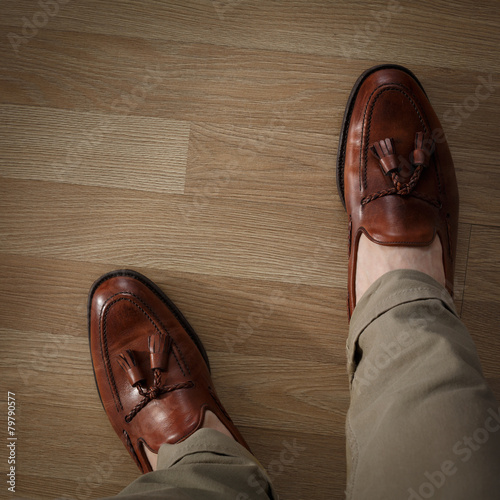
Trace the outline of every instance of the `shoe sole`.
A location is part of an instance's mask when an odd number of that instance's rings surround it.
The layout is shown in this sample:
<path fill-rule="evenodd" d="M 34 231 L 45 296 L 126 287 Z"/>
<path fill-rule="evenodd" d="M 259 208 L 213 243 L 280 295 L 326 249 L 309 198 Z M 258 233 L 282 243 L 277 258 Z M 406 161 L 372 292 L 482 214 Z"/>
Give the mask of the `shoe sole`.
<path fill-rule="evenodd" d="M 346 107 L 340 132 L 336 168 L 336 175 L 337 189 L 343 205 L 346 210 L 344 191 L 344 179 L 345 153 L 348 131 L 354 103 L 360 87 L 367 77 L 377 71 L 384 69 L 397 69 L 406 73 L 416 81 L 426 95 L 422 85 L 416 76 L 408 69 L 402 66 L 393 64 L 384 64 L 375 66 L 365 71 L 356 81 L 350 94 Z"/>
<path fill-rule="evenodd" d="M 156 284 L 143 275 L 135 271 L 123 269 L 110 272 L 104 275 L 94 282 L 89 293 L 88 302 L 88 327 L 89 349 L 91 345 L 90 338 L 90 319 L 92 299 L 96 290 L 101 284 L 110 279 L 116 277 L 130 277 L 142 283 L 158 296 L 162 302 L 166 305 L 179 322 L 184 329 L 188 334 L 200 352 L 210 373 L 210 366 L 208 357 L 205 349 L 201 341 L 196 333 L 187 320 L 175 305 Z M 102 404 L 103 404 L 96 378 L 92 354 L 90 351 L 94 378 L 98 393 Z"/>

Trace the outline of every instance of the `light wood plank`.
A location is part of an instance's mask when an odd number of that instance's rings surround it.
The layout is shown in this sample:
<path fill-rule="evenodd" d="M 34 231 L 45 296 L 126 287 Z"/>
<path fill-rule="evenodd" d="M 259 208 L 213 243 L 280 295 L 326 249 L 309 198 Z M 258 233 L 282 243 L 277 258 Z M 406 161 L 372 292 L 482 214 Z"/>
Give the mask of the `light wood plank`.
<path fill-rule="evenodd" d="M 184 192 L 184 185 L 189 135 L 189 123 L 155 118 L 143 118 L 129 115 L 126 111 L 121 115 L 110 115 L 41 108 L 3 105 L 0 109 L 2 119 L 0 127 L 1 175 L 8 178 L 37 180 L 96 186 L 143 190 L 151 192 L 180 193 Z"/>

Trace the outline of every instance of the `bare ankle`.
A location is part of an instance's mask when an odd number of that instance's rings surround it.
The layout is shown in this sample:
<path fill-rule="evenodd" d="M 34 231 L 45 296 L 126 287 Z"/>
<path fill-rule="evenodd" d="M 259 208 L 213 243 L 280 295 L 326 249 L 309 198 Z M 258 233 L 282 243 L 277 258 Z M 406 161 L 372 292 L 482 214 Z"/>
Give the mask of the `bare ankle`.
<path fill-rule="evenodd" d="M 202 428 L 211 428 L 216 430 L 232 438 L 233 437 L 229 430 L 223 424 L 217 416 L 212 412 L 209 409 L 205 414 L 204 422 L 203 423 Z"/>
<path fill-rule="evenodd" d="M 439 237 L 435 238 L 431 245 L 424 247 L 392 246 L 376 244 L 363 234 L 360 239 L 358 250 L 356 272 L 356 296 L 357 302 L 372 284 L 383 275 L 391 270 L 404 269 L 414 269 L 426 273 L 445 286 L 445 277 L 442 256 L 442 246 Z"/>

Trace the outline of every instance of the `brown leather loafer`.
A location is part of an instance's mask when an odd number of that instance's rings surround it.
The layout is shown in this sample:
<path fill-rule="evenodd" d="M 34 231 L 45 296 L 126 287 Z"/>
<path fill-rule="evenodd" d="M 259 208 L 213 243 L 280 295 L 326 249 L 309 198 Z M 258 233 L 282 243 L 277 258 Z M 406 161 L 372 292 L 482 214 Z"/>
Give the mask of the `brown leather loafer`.
<path fill-rule="evenodd" d="M 108 273 L 94 283 L 89 296 L 89 335 L 91 355 L 97 387 L 102 403 L 114 429 L 143 473 L 152 470 L 144 449 L 157 453 L 163 443 L 178 443 L 191 435 L 203 425 L 206 410 L 212 411 L 228 429 L 236 440 L 248 449 L 248 446 L 218 399 L 211 378 L 207 355 L 201 341 L 187 321 L 175 306 L 155 284 L 137 272 L 126 270 Z"/>
<path fill-rule="evenodd" d="M 357 250 L 361 233 L 379 245 L 429 246 L 437 235 L 441 240 L 447 290 L 453 295 L 453 288 L 458 219 L 458 191 L 452 158 L 440 123 L 420 83 L 408 69 L 394 65 L 384 65 L 372 68 L 363 73 L 354 86 L 347 105 L 340 137 L 337 161 L 337 181 L 338 191 L 348 215 L 349 233 L 348 309 L 350 318 L 356 304 L 355 290 Z"/>

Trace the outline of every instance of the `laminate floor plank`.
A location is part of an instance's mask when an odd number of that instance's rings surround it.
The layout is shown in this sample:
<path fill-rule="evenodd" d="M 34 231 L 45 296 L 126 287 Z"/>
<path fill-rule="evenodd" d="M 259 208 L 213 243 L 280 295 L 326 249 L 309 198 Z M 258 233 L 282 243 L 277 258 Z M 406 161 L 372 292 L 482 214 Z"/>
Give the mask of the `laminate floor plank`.
<path fill-rule="evenodd" d="M 6 105 L 1 107 L 2 122 L 0 139 L 2 176 L 15 179 L 27 179 L 95 186 L 104 186 L 127 189 L 132 188 L 151 192 L 184 193 L 184 187 L 190 127 L 189 123 L 162 119 L 85 113 L 44 108 Z M 164 168 L 167 160 L 169 168 Z"/>
<path fill-rule="evenodd" d="M 282 0 L 270 2 L 263 0 L 203 0 L 184 2 L 167 2 L 153 1 L 139 5 L 131 0 L 116 2 L 102 2 L 98 0 L 87 0 L 83 3 L 65 2 L 54 16 L 43 15 L 41 7 L 26 0 L 10 3 L 3 9 L 2 24 L 22 40 L 12 37 L 12 43 L 21 54 L 44 30 L 51 29 L 72 33 L 110 34 L 124 36 L 131 39 L 159 40 L 202 43 L 218 46 L 289 52 L 296 54 L 313 54 L 341 56 L 349 60 L 365 59 L 372 60 L 389 53 L 392 59 L 423 64 L 431 62 L 443 67 L 467 67 L 477 71 L 486 68 L 499 68 L 499 62 L 496 56 L 499 7 L 495 0 L 485 0 L 480 3 L 463 0 L 455 1 L 452 7 L 425 0 L 414 4 L 393 0 L 354 1 L 349 3 L 327 0 L 306 4 L 300 0 Z M 25 22 L 37 22 L 41 27 L 27 25 L 23 31 Z"/>
<path fill-rule="evenodd" d="M 500 350 L 500 337 L 499 333 L 500 313 L 500 266 L 498 258 L 498 253 L 500 246 L 500 230 L 496 227 L 489 227 L 473 225 L 471 232 L 470 246 L 462 310 L 462 318 L 469 329 L 477 347 L 485 375 L 491 384 L 498 398 L 500 398 L 500 369 L 498 361 Z"/>
<path fill-rule="evenodd" d="M 55 183 L 22 181 L 5 179 L 0 188 L 4 208 L 0 222 L 0 232 L 3 236 L 2 248 L 7 253 L 102 263 L 114 263 L 119 266 L 152 267 L 229 276 L 249 277 L 295 283 L 301 279 L 310 284 L 331 285 L 330 273 L 344 274 L 345 236 L 333 238 L 335 221 L 330 210 L 295 206 L 284 211 L 279 204 L 237 203 L 213 198 L 203 210 L 197 209 L 194 198 L 190 202 L 184 197 L 155 195 L 134 190 L 120 190 Z M 344 220 L 343 214 L 338 213 L 338 220 Z"/>

